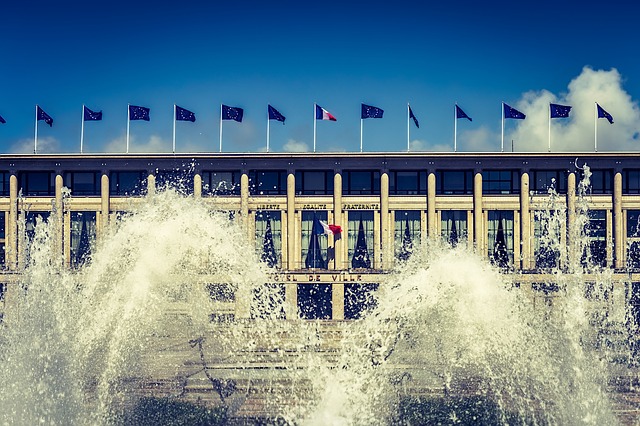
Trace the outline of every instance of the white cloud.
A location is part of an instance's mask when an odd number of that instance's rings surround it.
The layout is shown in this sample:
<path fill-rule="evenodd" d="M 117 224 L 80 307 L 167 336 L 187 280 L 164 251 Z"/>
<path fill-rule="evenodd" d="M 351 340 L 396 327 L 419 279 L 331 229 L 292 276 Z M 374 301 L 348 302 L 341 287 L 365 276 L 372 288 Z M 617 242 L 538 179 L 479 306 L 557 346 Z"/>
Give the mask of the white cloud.
<path fill-rule="evenodd" d="M 171 152 L 172 148 L 171 142 L 163 139 L 157 135 L 151 135 L 147 141 L 140 141 L 134 136 L 130 136 L 129 145 L 129 152 L 138 153 L 164 153 Z M 122 153 L 126 152 L 126 136 L 121 136 L 107 143 L 105 149 L 107 153 Z"/>
<path fill-rule="evenodd" d="M 38 153 L 49 153 L 60 152 L 60 145 L 58 140 L 53 137 L 38 137 L 37 148 Z M 10 153 L 33 153 L 35 144 L 34 142 L 34 138 L 26 138 L 16 141 L 10 148 Z"/>
<path fill-rule="evenodd" d="M 500 135 L 497 135 L 490 131 L 487 126 L 483 126 L 472 130 L 465 130 L 461 132 L 458 129 L 457 142 L 457 151 L 472 151 L 476 152 L 487 151 L 496 151 L 496 140 L 500 140 Z M 452 144 L 449 149 L 452 149 Z"/>
<path fill-rule="evenodd" d="M 568 93 L 557 95 L 545 90 L 537 92 L 531 91 L 523 94 L 522 98 L 512 106 L 528 115 L 525 120 L 507 120 L 515 123 L 515 129 L 510 131 L 505 130 L 505 141 L 514 139 L 515 151 L 547 151 L 549 140 L 549 103 L 556 103 L 573 106 L 569 118 L 551 119 L 551 151 L 594 151 L 594 141 L 595 101 L 615 118 L 613 126 L 605 119 L 598 119 L 598 151 L 627 150 L 637 149 L 640 137 L 640 110 L 638 105 L 622 87 L 622 78 L 617 70 L 595 70 L 585 66 L 580 74 L 568 84 Z"/>
<path fill-rule="evenodd" d="M 292 139 L 288 139 L 288 140 L 283 146 L 283 150 L 286 152 L 307 152 L 309 151 L 309 147 L 307 143 L 300 141 L 299 141 Z"/>

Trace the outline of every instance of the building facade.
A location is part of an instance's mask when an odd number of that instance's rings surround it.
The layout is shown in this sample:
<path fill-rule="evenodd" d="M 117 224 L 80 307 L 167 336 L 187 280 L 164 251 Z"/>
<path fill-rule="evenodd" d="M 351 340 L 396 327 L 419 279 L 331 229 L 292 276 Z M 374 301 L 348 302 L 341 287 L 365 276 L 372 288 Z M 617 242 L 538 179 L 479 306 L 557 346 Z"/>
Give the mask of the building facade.
<path fill-rule="evenodd" d="M 530 286 L 546 280 L 550 269 L 567 261 L 544 242 L 550 239 L 571 247 L 569 230 L 575 224 L 577 212 L 588 204 L 588 249 L 583 255 L 601 268 L 612 270 L 615 281 L 631 286 L 631 294 L 636 294 L 640 259 L 640 156 L 633 153 L 294 153 L 224 154 L 194 154 L 0 155 L 0 261 L 3 298 L 24 266 L 24 247 L 19 242 L 22 234 L 30 238 L 37 216 L 47 220 L 53 210 L 62 211 L 57 226 L 61 231 L 60 249 L 69 268 L 80 266 L 90 253 L 92 242 L 101 237 L 107 226 L 142 196 L 179 181 L 178 190 L 186 195 L 203 199 L 214 210 L 230 211 L 233 219 L 241 222 L 249 237 L 255 241 L 257 255 L 274 268 L 274 281 L 282 283 L 291 316 L 337 320 L 357 318 L 366 307 L 368 298 L 384 281 L 384 274 L 409 257 L 414 248 L 429 239 L 470 246 L 509 273 L 519 274 L 518 283 Z M 313 231 L 314 219 L 341 226 L 341 237 L 317 237 Z M 550 188 L 553 192 L 554 209 L 566 210 L 565 218 L 553 226 L 541 219 L 542 212 L 549 211 Z M 592 172 L 586 196 L 581 198 L 577 189 L 586 163 Z"/>

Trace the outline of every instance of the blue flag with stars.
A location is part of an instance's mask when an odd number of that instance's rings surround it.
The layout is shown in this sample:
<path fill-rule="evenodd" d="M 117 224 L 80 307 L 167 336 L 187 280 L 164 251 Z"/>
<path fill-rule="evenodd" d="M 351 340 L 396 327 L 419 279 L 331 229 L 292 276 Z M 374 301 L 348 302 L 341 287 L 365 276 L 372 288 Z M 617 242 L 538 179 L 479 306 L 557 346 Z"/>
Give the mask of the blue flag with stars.
<path fill-rule="evenodd" d="M 129 119 L 132 120 L 139 120 L 150 121 L 150 114 L 149 116 L 150 109 L 145 107 L 129 105 Z"/>
<path fill-rule="evenodd" d="M 526 115 L 516 109 L 511 107 L 505 103 L 503 103 L 504 114 L 504 118 L 507 119 L 525 119 Z"/>
<path fill-rule="evenodd" d="M 37 107 L 37 120 L 39 121 L 43 121 L 51 127 L 53 123 L 53 119 L 43 110 L 38 106 Z"/>
<path fill-rule="evenodd" d="M 380 108 L 364 104 L 361 104 L 361 117 L 362 119 L 371 118 L 382 118 L 383 116 L 384 111 Z"/>
<path fill-rule="evenodd" d="M 565 118 L 569 117 L 569 114 L 572 107 L 570 106 L 561 105 L 557 104 L 550 104 L 550 118 Z"/>
<path fill-rule="evenodd" d="M 409 116 L 414 122 L 417 128 L 419 128 L 419 123 L 410 106 L 409 107 Z"/>
<path fill-rule="evenodd" d="M 102 111 L 99 111 L 95 112 L 85 106 L 84 105 L 84 110 L 83 117 L 84 121 L 97 121 L 102 120 Z"/>
<path fill-rule="evenodd" d="M 613 118 L 608 112 L 604 110 L 601 106 L 596 103 L 597 107 L 597 112 L 598 118 L 605 118 L 610 122 L 608 123 L 613 124 L 614 123 Z"/>
<path fill-rule="evenodd" d="M 268 105 L 268 119 L 270 120 L 274 120 L 282 122 L 284 124 L 286 118 L 280 112 L 270 105 Z"/>
<path fill-rule="evenodd" d="M 5 119 L 1 116 L 0 117 L 0 123 L 5 124 L 6 124 L 6 123 Z"/>
<path fill-rule="evenodd" d="M 222 120 L 233 120 L 238 122 L 242 122 L 243 116 L 243 110 L 242 108 L 226 106 L 227 105 L 222 105 Z"/>
<path fill-rule="evenodd" d="M 177 121 L 188 121 L 195 122 L 196 118 L 194 113 L 184 108 L 180 107 L 176 105 L 175 108 L 176 108 L 175 112 Z"/>
<path fill-rule="evenodd" d="M 471 119 L 458 105 L 455 105 L 456 111 L 456 117 L 457 119 L 464 118 L 469 119 L 467 120 L 472 121 L 472 117 Z"/>

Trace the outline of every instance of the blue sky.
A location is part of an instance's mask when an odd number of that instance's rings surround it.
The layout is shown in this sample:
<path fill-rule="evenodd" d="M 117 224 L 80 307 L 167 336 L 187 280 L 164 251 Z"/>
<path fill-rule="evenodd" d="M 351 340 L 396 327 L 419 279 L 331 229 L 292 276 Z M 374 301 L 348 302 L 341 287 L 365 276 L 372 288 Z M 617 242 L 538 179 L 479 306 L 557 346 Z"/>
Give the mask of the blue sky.
<path fill-rule="evenodd" d="M 131 122 L 131 151 L 171 152 L 173 103 L 195 112 L 197 123 L 177 123 L 177 152 L 214 152 L 218 151 L 220 103 L 245 109 L 243 123 L 223 122 L 223 151 L 250 152 L 264 150 L 266 138 L 266 109 L 269 102 L 287 117 L 286 125 L 271 121 L 271 149 L 279 152 L 312 148 L 314 101 L 337 117 L 338 122 L 317 122 L 317 151 L 359 151 L 361 102 L 385 109 L 384 118 L 364 121 L 364 151 L 404 151 L 407 146 L 406 105 L 409 101 L 422 127 L 410 127 L 413 150 L 446 151 L 453 149 L 453 106 L 456 101 L 474 121 L 458 120 L 458 151 L 500 151 L 502 100 L 528 114 L 525 121 L 508 120 L 505 131 L 517 151 L 546 150 L 548 130 L 546 111 L 549 101 L 573 105 L 571 118 L 553 121 L 553 150 L 594 150 L 593 108 L 596 101 L 615 117 L 616 123 L 598 122 L 598 150 L 637 149 L 639 128 L 640 63 L 637 57 L 637 37 L 632 34 L 640 6 L 617 6 L 615 1 L 595 6 L 581 2 L 514 2 L 510 1 L 404 2 L 351 1 L 339 2 L 229 2 L 205 1 L 179 2 L 42 2 L 4 4 L 0 24 L 3 61 L 0 71 L 0 114 L 8 122 L 0 126 L 0 140 L 6 152 L 31 152 L 33 145 L 35 103 L 55 119 L 53 128 L 39 122 L 40 152 L 79 152 L 82 103 L 105 114 L 103 121 L 85 123 L 85 152 L 123 152 L 127 103 L 151 108 L 151 122 Z"/>

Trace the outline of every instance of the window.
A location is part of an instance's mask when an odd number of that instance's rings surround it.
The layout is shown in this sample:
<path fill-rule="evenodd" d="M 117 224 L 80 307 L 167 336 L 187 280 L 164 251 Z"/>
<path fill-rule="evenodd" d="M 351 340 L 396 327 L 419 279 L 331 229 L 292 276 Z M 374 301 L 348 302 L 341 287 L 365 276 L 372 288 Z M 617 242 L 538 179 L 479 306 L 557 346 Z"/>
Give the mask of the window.
<path fill-rule="evenodd" d="M 349 266 L 354 269 L 370 269 L 374 266 L 372 261 L 374 232 L 373 219 L 373 211 L 348 211 L 348 252 Z"/>
<path fill-rule="evenodd" d="M 312 231 L 314 221 L 314 217 L 318 219 L 327 222 L 327 211 L 314 212 L 310 211 L 303 211 L 302 216 L 301 255 L 302 263 L 301 267 L 308 269 L 327 269 L 328 255 L 327 251 L 328 237 L 324 235 L 313 234 Z"/>
<path fill-rule="evenodd" d="M 448 210 L 446 211 L 441 211 L 441 238 L 450 244 L 455 247 L 458 243 L 467 239 L 467 211 L 461 210 Z"/>
<path fill-rule="evenodd" d="M 55 196 L 55 176 L 54 172 L 48 171 L 30 171 L 28 172 L 19 172 L 19 178 L 20 186 L 23 196 Z"/>
<path fill-rule="evenodd" d="M 194 172 L 190 170 L 172 169 L 174 170 L 157 170 L 155 175 L 156 179 L 156 187 L 160 190 L 164 190 L 171 188 L 183 195 L 193 194 L 194 184 Z"/>
<path fill-rule="evenodd" d="M 284 308 L 285 298 L 285 285 L 280 283 L 266 283 L 254 288 L 253 295 L 253 299 L 250 308 L 250 314 L 252 319 L 260 318 L 265 319 L 286 319 L 286 316 Z"/>
<path fill-rule="evenodd" d="M 297 303 L 301 318 L 313 320 L 317 319 L 328 320 L 332 318 L 332 284 L 297 284 Z"/>
<path fill-rule="evenodd" d="M 451 170 L 443 171 L 441 170 L 436 172 L 436 194 L 441 195 L 468 195 L 473 194 L 473 175 L 471 170 L 461 170 L 455 171 Z"/>
<path fill-rule="evenodd" d="M 551 270 L 559 267 L 561 251 L 561 237 L 566 221 L 566 214 L 560 214 L 560 212 L 551 210 L 553 211 L 538 211 L 534 212 L 534 230 L 535 252 L 535 267 L 545 270 Z"/>
<path fill-rule="evenodd" d="M 98 172 L 65 172 L 64 177 L 64 185 L 71 190 L 71 196 L 101 196 L 101 174 Z"/>
<path fill-rule="evenodd" d="M 79 267 L 88 261 L 95 242 L 96 232 L 96 212 L 71 212 L 71 237 L 70 258 L 72 267 Z"/>
<path fill-rule="evenodd" d="M 591 170 L 590 183 L 590 190 L 592 194 L 611 194 L 613 191 L 613 170 Z"/>
<path fill-rule="evenodd" d="M 626 194 L 640 194 L 640 169 L 624 169 L 623 172 L 623 192 Z"/>
<path fill-rule="evenodd" d="M 343 195 L 380 195 L 380 171 L 343 171 L 342 175 L 343 181 Z"/>
<path fill-rule="evenodd" d="M 629 210 L 627 213 L 627 266 L 632 269 L 640 269 L 640 210 Z"/>
<path fill-rule="evenodd" d="M 202 171 L 202 194 L 205 195 L 221 196 L 240 195 L 241 187 L 240 189 L 241 171 Z"/>
<path fill-rule="evenodd" d="M 3 211 L 0 214 L 0 267 L 4 267 L 6 264 L 6 226 L 5 224 L 7 213 Z"/>
<path fill-rule="evenodd" d="M 567 171 L 549 170 L 535 170 L 531 173 L 533 174 L 533 179 L 530 183 L 531 190 L 539 194 L 545 194 L 549 192 L 549 190 L 553 188 L 558 194 L 566 194 L 567 190 Z"/>
<path fill-rule="evenodd" d="M 296 195 L 333 195 L 334 190 L 333 181 L 334 174 L 333 171 L 295 171 L 295 188 Z"/>
<path fill-rule="evenodd" d="M 370 283 L 357 284 L 353 283 L 345 283 L 344 288 L 344 319 L 358 319 L 362 318 L 364 314 L 377 306 L 376 292 L 379 286 L 378 284 Z"/>
<path fill-rule="evenodd" d="M 587 234 L 588 242 L 582 257 L 582 266 L 587 267 L 593 266 L 600 267 L 606 267 L 607 261 L 606 228 L 607 230 L 606 217 L 606 210 L 591 210 L 588 212 L 589 216 L 589 221 L 584 232 Z"/>
<path fill-rule="evenodd" d="M 285 170 L 267 171 L 250 170 L 249 175 L 249 179 L 250 195 L 286 195 L 287 187 L 287 174 Z"/>
<path fill-rule="evenodd" d="M 421 227 L 421 211 L 410 210 L 406 211 L 399 210 L 394 213 L 395 219 L 394 237 L 395 245 L 395 254 L 397 259 L 407 261 L 415 249 L 420 243 Z"/>
<path fill-rule="evenodd" d="M 427 173 L 424 171 L 389 171 L 389 191 L 390 195 L 425 195 L 427 192 Z"/>
<path fill-rule="evenodd" d="M 0 171 L 0 196 L 5 197 L 9 196 L 10 194 L 10 174 L 11 173 L 7 172 Z"/>
<path fill-rule="evenodd" d="M 520 175 L 518 171 L 510 170 L 486 170 L 482 172 L 483 180 L 483 194 L 518 194 L 520 191 Z"/>
<path fill-rule="evenodd" d="M 279 268 L 281 264 L 281 246 L 282 242 L 281 225 L 281 211 L 258 211 L 255 215 L 255 232 L 256 250 L 259 257 L 267 266 L 274 268 Z"/>
<path fill-rule="evenodd" d="M 110 195 L 115 196 L 123 196 L 140 195 L 146 190 L 146 179 L 148 175 L 146 171 L 139 170 L 137 171 L 112 171 L 110 174 Z"/>
<path fill-rule="evenodd" d="M 508 269 L 512 267 L 514 259 L 513 247 L 514 243 L 514 225 L 513 221 L 514 215 L 514 211 L 488 211 L 488 256 L 493 264 L 502 269 Z"/>

